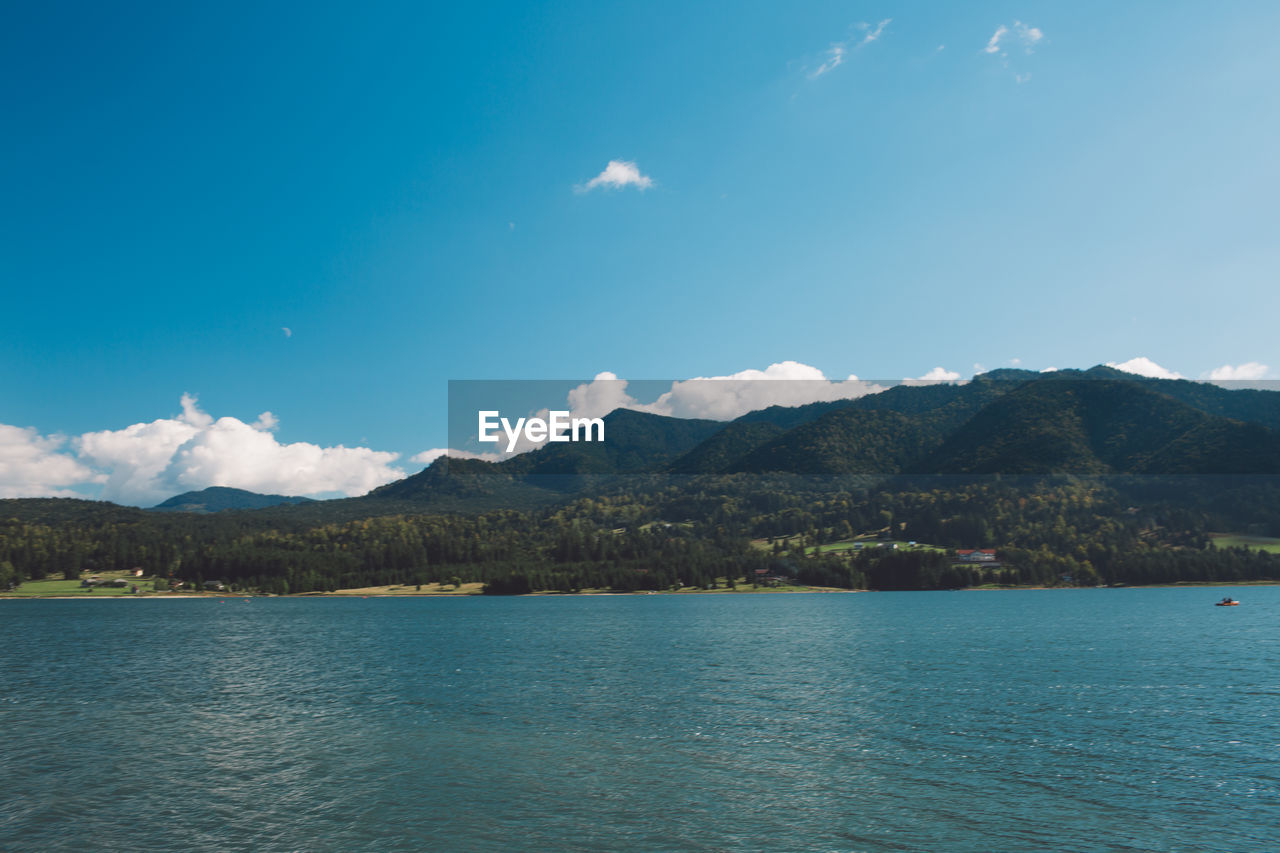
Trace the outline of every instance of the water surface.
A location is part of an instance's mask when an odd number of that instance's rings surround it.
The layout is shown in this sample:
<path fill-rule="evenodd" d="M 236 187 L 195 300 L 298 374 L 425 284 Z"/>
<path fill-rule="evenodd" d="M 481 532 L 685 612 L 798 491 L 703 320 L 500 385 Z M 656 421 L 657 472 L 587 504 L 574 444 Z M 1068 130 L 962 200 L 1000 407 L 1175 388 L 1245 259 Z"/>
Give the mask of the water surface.
<path fill-rule="evenodd" d="M 1280 587 L 1001 592 L 491 598 L 0 601 L 0 850 L 689 850 L 974 851 L 1011 850 L 1263 851 L 1280 849 Z M 1245 602 L 1236 609 L 1211 606 L 1226 593 Z"/>

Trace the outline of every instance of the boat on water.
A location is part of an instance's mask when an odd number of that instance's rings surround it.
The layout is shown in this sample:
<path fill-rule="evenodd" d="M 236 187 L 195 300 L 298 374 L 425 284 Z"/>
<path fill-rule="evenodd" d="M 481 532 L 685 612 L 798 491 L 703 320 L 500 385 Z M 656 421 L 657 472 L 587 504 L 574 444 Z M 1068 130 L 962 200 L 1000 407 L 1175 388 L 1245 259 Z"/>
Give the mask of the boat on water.
<path fill-rule="evenodd" d="M 1229 597 L 1226 597 L 1220 601 L 1215 603 L 1215 606 L 1238 606 L 1240 602 L 1239 601 Z"/>

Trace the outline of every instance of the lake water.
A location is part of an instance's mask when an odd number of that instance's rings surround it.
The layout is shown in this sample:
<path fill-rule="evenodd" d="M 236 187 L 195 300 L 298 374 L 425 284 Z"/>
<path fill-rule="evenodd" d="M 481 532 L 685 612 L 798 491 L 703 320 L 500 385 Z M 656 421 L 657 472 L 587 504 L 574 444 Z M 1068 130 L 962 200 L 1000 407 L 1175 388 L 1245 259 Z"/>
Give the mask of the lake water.
<path fill-rule="evenodd" d="M 525 850 L 1030 851 L 1272 851 L 1280 849 L 1280 587 L 997 592 L 492 598 L 0 601 L 0 850 L 491 851 Z M 1211 606 L 1226 593 L 1243 600 L 1237 609 Z"/>

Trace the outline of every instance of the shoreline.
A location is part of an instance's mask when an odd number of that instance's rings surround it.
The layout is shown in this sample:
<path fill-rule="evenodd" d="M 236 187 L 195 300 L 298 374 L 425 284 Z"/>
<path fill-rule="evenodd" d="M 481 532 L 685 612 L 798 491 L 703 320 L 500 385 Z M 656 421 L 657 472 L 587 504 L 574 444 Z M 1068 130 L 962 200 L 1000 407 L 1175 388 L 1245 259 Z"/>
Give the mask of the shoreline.
<path fill-rule="evenodd" d="M 1262 580 L 1242 581 L 1205 581 L 1104 587 L 1040 586 L 1013 586 L 969 587 L 952 590 L 874 590 L 821 587 L 705 590 L 700 589 L 615 591 L 595 590 L 574 592 L 538 591 L 517 595 L 495 595 L 494 598 L 555 597 L 603 597 L 660 595 L 667 596 L 711 595 L 730 596 L 750 595 L 851 594 L 877 592 L 989 592 L 1152 589 L 1280 586 L 1280 581 Z M 0 600 L 223 600 L 261 598 L 320 599 L 345 598 L 467 598 L 484 596 L 479 590 L 450 591 L 395 591 L 377 588 L 366 589 L 280 594 L 243 593 L 227 594 L 207 593 L 185 594 L 181 593 L 159 594 L 152 593 L 99 595 L 27 594 L 0 593 Z"/>

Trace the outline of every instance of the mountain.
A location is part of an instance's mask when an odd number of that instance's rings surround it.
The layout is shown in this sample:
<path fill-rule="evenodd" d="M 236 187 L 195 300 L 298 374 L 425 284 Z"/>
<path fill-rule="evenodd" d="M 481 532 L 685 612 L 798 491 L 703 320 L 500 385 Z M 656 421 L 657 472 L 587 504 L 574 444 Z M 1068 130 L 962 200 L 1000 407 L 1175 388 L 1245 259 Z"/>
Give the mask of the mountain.
<path fill-rule="evenodd" d="M 177 495 L 151 508 L 152 511 L 209 513 L 230 510 L 243 510 L 262 509 L 275 506 L 301 504 L 315 502 L 310 498 L 294 496 L 266 495 L 235 488 L 216 486 Z"/>
<path fill-rule="evenodd" d="M 515 476 L 649 473 L 662 469 L 724 427 L 724 422 L 702 419 L 684 419 L 618 408 L 604 417 L 605 442 L 571 442 L 548 444 L 536 451 L 520 455 L 495 465 L 501 472 Z"/>
<path fill-rule="evenodd" d="M 1160 379 L 1143 377 L 1122 372 L 1106 366 L 1096 366 L 1086 371 L 1063 371 L 1049 376 L 1074 375 L 1085 378 L 1128 382 L 1171 397 L 1206 413 L 1261 425 L 1273 430 L 1280 430 L 1280 384 L 1274 384 L 1275 390 L 1246 387 L 1232 387 L 1231 382 L 1225 387 L 1215 383 L 1178 379 Z"/>
<path fill-rule="evenodd" d="M 1210 414 L 1141 383 L 1103 379 L 1070 380 L 1048 379 L 1026 383 L 987 405 L 951 434 L 932 452 L 909 468 L 912 473 L 1017 474 L 1069 473 L 1080 474 L 1280 474 L 1280 434 L 1260 425 Z"/>
<path fill-rule="evenodd" d="M 671 464 L 671 472 L 679 474 L 708 474 L 731 470 L 741 459 L 760 447 L 786 434 L 788 429 L 767 420 L 755 421 L 738 420 L 729 424 Z"/>
<path fill-rule="evenodd" d="M 1280 580 L 1280 557 L 1230 544 L 1212 531 L 1280 537 L 1280 434 L 1276 392 L 1231 390 L 1177 380 L 1151 380 L 1100 367 L 1084 371 L 1001 371 L 961 383 L 900 386 L 856 400 L 764 409 L 725 423 L 617 411 L 606 417 L 606 443 L 559 443 L 498 463 L 443 457 L 421 472 L 357 498 L 302 502 L 230 489 L 211 489 L 166 500 L 156 512 L 68 498 L 0 500 L 0 587 L 18 580 L 136 565 L 179 574 L 186 581 L 215 577 L 272 593 L 463 579 L 488 583 L 490 590 L 698 587 L 783 567 L 790 576 L 821 585 L 932 588 L 988 583 L 1150 583 L 1186 580 Z M 1001 565 L 954 572 L 943 552 L 810 551 L 813 545 L 887 532 L 948 548 L 1001 548 Z M 276 505 L 236 514 L 210 511 L 265 503 Z M 750 543 L 774 538 L 768 551 Z"/>
<path fill-rule="evenodd" d="M 948 433 L 992 400 L 1023 383 L 1021 379 L 990 380 L 982 377 L 962 384 L 903 385 L 860 398 L 785 409 L 774 407 L 742 416 L 675 463 L 672 470 L 685 473 L 749 473 L 782 472 L 805 474 L 892 474 L 900 472 L 938 446 Z"/>
<path fill-rule="evenodd" d="M 400 503 L 416 505 L 417 512 L 427 508 L 443 511 L 467 511 L 494 508 L 529 509 L 562 499 L 563 493 L 526 482 L 499 464 L 476 460 L 440 457 L 422 471 L 407 478 L 378 487 L 362 497 L 346 500 L 354 510 L 367 506 L 380 512 L 383 506 L 395 511 L 409 511 L 413 506 L 398 507 Z"/>
<path fill-rule="evenodd" d="M 1270 473 L 1279 471 L 1280 394 L 1271 391 L 1227 389 L 1205 383 L 1146 378 L 1100 366 L 1085 371 L 1065 370 L 1045 374 L 1012 368 L 992 371 L 967 382 L 896 386 L 866 397 L 789 407 L 773 406 L 746 414 L 731 422 L 674 418 L 620 409 L 606 416 L 606 442 L 556 444 L 497 463 L 441 459 L 423 472 L 376 490 L 360 500 L 427 502 L 437 509 L 530 508 L 591 490 L 618 474 L 817 474 L 891 476 L 899 474 L 1207 474 Z"/>
<path fill-rule="evenodd" d="M 980 375 L 969 382 L 899 386 L 854 400 L 785 409 L 774 407 L 740 417 L 673 465 L 672 471 L 687 473 L 897 474 L 980 473 L 1269 474 L 1277 471 L 1277 441 L 1280 430 L 1280 392 L 1229 388 L 1185 380 L 1151 379 L 1100 366 L 1085 371 L 1067 370 L 1045 374 L 1008 368 Z"/>
<path fill-rule="evenodd" d="M 478 460 L 441 457 L 420 473 L 378 488 L 358 500 L 430 502 L 442 509 L 507 508 L 530 508 L 563 498 L 566 493 L 581 491 L 604 477 L 660 471 L 724 426 L 721 421 L 675 418 L 619 408 L 605 417 L 605 442 L 559 442 L 495 463 Z"/>
<path fill-rule="evenodd" d="M 756 448 L 733 463 L 720 473 L 753 473 L 780 472 L 815 475 L 830 474 L 890 474 L 898 472 L 942 440 L 942 435 L 929 419 L 911 417 L 894 411 L 864 411 L 853 409 L 842 409 L 800 426 Z"/>

